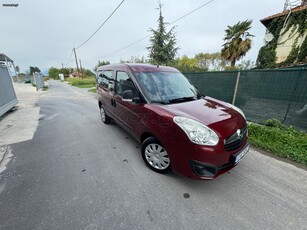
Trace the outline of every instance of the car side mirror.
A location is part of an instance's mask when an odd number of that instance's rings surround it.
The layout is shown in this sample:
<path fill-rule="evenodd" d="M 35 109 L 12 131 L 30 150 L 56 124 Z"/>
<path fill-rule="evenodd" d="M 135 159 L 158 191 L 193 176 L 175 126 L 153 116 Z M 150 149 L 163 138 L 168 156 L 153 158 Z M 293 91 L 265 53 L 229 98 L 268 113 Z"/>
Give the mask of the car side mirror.
<path fill-rule="evenodd" d="M 121 97 L 123 97 L 123 101 L 127 101 L 137 103 L 141 103 L 141 99 L 138 97 L 133 97 L 133 94 L 132 90 L 127 90 L 123 92 L 123 96 Z"/>
<path fill-rule="evenodd" d="M 123 92 L 123 97 L 122 95 L 123 99 L 123 100 L 128 101 L 132 101 L 133 97 L 133 95 L 132 90 L 127 90 Z"/>

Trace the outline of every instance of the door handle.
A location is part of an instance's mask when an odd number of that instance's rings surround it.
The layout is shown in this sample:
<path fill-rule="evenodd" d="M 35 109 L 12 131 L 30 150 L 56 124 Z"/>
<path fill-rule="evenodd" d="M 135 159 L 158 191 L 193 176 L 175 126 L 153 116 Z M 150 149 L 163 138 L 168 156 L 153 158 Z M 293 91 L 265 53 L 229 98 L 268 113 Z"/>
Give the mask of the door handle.
<path fill-rule="evenodd" d="M 115 107 L 116 107 L 116 102 L 112 97 L 111 99 L 111 105 Z"/>

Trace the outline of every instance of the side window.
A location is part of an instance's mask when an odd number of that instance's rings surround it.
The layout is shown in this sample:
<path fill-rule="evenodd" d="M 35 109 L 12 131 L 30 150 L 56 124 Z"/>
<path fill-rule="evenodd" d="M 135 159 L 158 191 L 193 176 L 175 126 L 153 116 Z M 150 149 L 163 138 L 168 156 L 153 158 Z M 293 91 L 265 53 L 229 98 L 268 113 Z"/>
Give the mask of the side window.
<path fill-rule="evenodd" d="M 124 91 L 131 90 L 132 90 L 133 95 L 136 96 L 137 94 L 136 88 L 135 87 L 131 79 L 127 73 L 126 72 L 118 71 L 116 74 L 116 93 L 121 96 L 122 96 Z"/>
<path fill-rule="evenodd" d="M 114 81 L 112 77 L 112 71 L 102 71 L 104 72 L 99 72 L 98 74 L 97 83 L 103 87 L 108 89 L 112 91 L 114 91 Z"/>

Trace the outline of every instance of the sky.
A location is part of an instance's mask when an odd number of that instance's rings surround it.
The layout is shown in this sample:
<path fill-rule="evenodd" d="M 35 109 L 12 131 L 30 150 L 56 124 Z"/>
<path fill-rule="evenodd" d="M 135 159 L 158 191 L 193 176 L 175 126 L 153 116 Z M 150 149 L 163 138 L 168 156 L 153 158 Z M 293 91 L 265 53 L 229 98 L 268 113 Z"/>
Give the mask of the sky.
<path fill-rule="evenodd" d="M 157 29 L 159 13 L 157 0 L 125 0 L 111 17 L 91 39 L 78 49 L 102 24 L 123 0 L 34 0 L 0 0 L 0 53 L 4 53 L 13 60 L 15 65 L 20 67 L 21 72 L 26 72 L 30 66 L 36 66 L 45 71 L 52 67 L 61 68 L 62 66 L 75 68 L 76 64 L 72 49 L 76 48 L 77 59 L 80 59 L 83 67 L 92 70 L 99 60 L 106 60 L 112 63 L 118 63 L 122 60 L 129 60 L 132 56 L 148 58 L 148 51 L 146 47 L 150 46 L 149 38 L 150 34 L 149 28 Z M 169 26 L 167 30 L 174 26 L 179 49 L 178 56 L 186 55 L 190 57 L 202 52 L 207 53 L 220 52 L 226 28 L 235 24 L 239 21 L 243 21 L 249 19 L 253 20 L 252 27 L 250 33 L 254 35 L 252 47 L 243 60 L 256 61 L 259 50 L 264 43 L 265 27 L 260 23 L 260 19 L 283 11 L 285 0 L 230 0 L 161 0 L 162 5 L 162 12 L 165 22 L 171 23 L 207 3 L 208 4 Z M 4 7 L 3 4 L 18 4 L 18 7 Z M 147 36 L 148 37 L 140 41 L 139 40 Z"/>

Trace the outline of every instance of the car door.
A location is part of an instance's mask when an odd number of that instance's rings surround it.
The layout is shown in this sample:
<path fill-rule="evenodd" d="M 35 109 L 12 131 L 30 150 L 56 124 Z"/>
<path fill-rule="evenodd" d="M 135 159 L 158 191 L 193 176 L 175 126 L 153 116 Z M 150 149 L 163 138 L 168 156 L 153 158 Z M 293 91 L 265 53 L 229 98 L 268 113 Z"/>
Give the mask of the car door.
<path fill-rule="evenodd" d="M 127 100 L 123 99 L 123 95 L 125 91 L 132 91 L 132 94 L 134 98 L 139 98 L 139 95 L 137 90 L 132 80 L 127 72 L 123 71 L 116 71 L 116 78 L 115 93 L 114 97 L 116 105 L 116 112 L 120 120 L 129 130 L 134 131 L 136 130 L 136 127 L 139 123 L 141 119 L 140 116 L 140 109 L 141 105 L 132 101 L 133 100 Z"/>
<path fill-rule="evenodd" d="M 114 99 L 115 87 L 115 81 L 113 75 L 113 71 L 111 70 L 102 70 L 104 71 L 99 71 L 97 74 L 97 87 L 96 87 L 99 100 L 102 104 L 102 105 L 109 116 L 114 117 L 115 109 Z"/>

